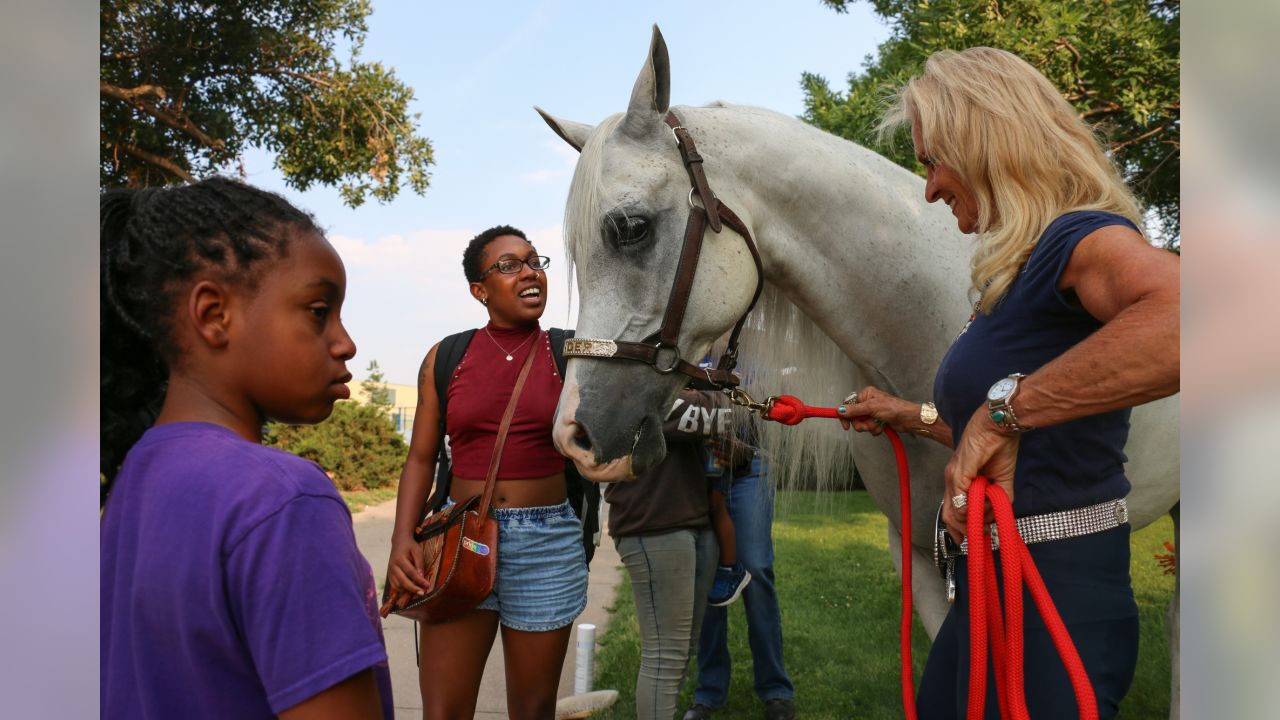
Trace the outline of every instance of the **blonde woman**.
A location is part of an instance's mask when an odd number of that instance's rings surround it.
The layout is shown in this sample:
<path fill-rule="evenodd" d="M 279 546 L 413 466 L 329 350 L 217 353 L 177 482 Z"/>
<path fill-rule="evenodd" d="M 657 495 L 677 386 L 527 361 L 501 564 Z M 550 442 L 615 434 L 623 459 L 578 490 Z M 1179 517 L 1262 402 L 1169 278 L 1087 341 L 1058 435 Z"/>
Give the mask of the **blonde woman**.
<path fill-rule="evenodd" d="M 985 475 L 1009 492 L 1018 518 L 1066 511 L 1070 537 L 1027 545 L 1079 650 L 1096 693 L 1100 718 L 1114 717 L 1133 677 L 1138 649 L 1138 618 L 1129 575 L 1129 527 L 1119 506 L 1130 487 L 1123 468 L 1130 407 L 1178 392 L 1179 383 L 1179 261 L 1176 255 L 1152 247 L 1142 234 L 1142 211 L 1091 131 L 1045 77 L 1016 55 L 989 47 L 933 54 L 921 75 L 906 83 L 883 122 L 885 132 L 909 125 L 917 157 L 927 170 L 926 201 L 947 203 L 962 232 L 977 235 L 971 275 L 975 314 L 944 357 L 936 377 L 932 402 L 908 401 L 869 386 L 841 409 L 844 418 L 871 417 L 845 426 L 877 434 L 884 425 L 930 437 L 957 450 L 947 466 L 943 520 L 957 541 L 966 532 L 964 496 L 975 475 Z M 968 670 L 967 557 L 959 557 L 956 600 L 933 645 L 919 691 L 920 718 L 960 718 L 966 711 Z M 1031 716 L 1038 718 L 1078 717 L 1072 688 L 1034 605 L 1026 605 L 1026 694 Z M 993 683 L 989 678 L 986 717 L 998 717 Z"/>

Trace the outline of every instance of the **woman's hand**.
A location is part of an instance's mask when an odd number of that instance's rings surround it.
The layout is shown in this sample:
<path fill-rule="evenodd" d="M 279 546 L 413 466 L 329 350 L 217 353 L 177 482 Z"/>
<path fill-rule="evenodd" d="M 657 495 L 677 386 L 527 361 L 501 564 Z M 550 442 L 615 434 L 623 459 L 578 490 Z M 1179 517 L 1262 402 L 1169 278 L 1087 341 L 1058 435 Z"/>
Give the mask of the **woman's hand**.
<path fill-rule="evenodd" d="M 380 609 L 381 616 L 385 618 L 394 609 L 403 608 L 413 597 L 425 594 L 427 583 L 424 573 L 424 562 L 420 546 L 411 536 L 398 535 L 393 538 L 387 573 L 388 591 L 386 601 Z"/>
<path fill-rule="evenodd" d="M 968 505 L 957 508 L 952 499 L 957 496 L 966 496 L 974 478 L 982 474 L 991 482 L 1003 488 L 1012 503 L 1014 495 L 1014 480 L 1020 435 L 1001 430 L 992 420 L 985 404 L 977 409 L 965 429 L 958 448 L 946 465 L 944 472 L 945 486 L 942 519 L 958 543 L 966 534 Z M 989 504 L 983 501 L 985 522 L 993 521 Z"/>
<path fill-rule="evenodd" d="M 891 427 L 898 432 L 914 432 L 919 423 L 921 404 L 908 401 L 885 392 L 873 386 L 868 386 L 856 392 L 856 397 L 850 402 L 841 405 L 839 410 L 841 424 L 846 430 L 851 428 L 858 432 L 867 432 L 877 436 L 881 434 L 885 426 Z"/>

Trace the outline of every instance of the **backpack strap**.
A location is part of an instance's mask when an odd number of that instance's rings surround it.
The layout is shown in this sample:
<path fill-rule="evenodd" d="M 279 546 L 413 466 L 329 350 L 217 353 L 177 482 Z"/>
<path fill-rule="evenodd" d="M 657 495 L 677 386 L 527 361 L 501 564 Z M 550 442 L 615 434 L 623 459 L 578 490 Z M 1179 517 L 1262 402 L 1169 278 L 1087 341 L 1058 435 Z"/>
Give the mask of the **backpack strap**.
<path fill-rule="evenodd" d="M 571 329 L 549 328 L 549 333 L 551 348 L 558 372 L 563 379 L 565 373 L 567 360 L 563 354 L 564 341 L 568 338 L 574 337 L 575 331 Z"/>
<path fill-rule="evenodd" d="M 449 455 L 445 444 L 448 395 L 448 388 L 456 367 L 460 362 L 476 332 L 475 328 L 446 336 L 438 345 L 434 366 L 434 382 L 439 404 L 439 432 L 441 440 L 436 461 L 435 491 L 428 503 L 431 512 L 438 512 L 447 501 L 451 476 L 451 471 Z"/>

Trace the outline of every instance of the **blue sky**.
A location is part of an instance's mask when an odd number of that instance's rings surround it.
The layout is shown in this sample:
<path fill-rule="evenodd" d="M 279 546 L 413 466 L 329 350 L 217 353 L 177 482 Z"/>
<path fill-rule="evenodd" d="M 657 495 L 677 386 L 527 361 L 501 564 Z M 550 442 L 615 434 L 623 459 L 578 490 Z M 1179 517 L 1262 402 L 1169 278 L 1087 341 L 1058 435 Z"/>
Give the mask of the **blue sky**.
<path fill-rule="evenodd" d="M 467 240 L 486 227 L 506 223 L 525 229 L 542 253 L 553 257 L 544 326 L 573 326 L 562 255 L 561 220 L 576 153 L 553 134 L 531 108 L 536 104 L 557 117 L 593 124 L 624 109 L 637 74 L 647 54 L 652 23 L 660 26 L 668 46 L 672 70 L 672 104 L 698 105 L 717 100 L 756 105 L 797 116 L 803 112 L 802 71 L 824 75 L 837 89 L 889 33 L 864 3 L 853 6 L 849 14 L 838 14 L 814 0 L 617 3 L 567 0 L 520 3 L 439 3 L 375 0 L 362 58 L 389 66 L 414 89 L 421 133 L 431 139 L 435 154 L 431 185 L 423 198 L 406 191 L 392 203 L 369 202 L 355 210 L 345 207 L 334 189 L 318 188 L 302 193 L 288 189 L 266 153 L 246 156 L 247 181 L 282 193 L 317 216 L 347 264 L 349 284 L 344 320 L 360 348 L 351 369 L 361 378 L 370 359 L 377 359 L 391 382 L 412 383 L 425 351 L 445 334 L 485 323 L 483 308 L 469 298 L 459 262 Z"/>

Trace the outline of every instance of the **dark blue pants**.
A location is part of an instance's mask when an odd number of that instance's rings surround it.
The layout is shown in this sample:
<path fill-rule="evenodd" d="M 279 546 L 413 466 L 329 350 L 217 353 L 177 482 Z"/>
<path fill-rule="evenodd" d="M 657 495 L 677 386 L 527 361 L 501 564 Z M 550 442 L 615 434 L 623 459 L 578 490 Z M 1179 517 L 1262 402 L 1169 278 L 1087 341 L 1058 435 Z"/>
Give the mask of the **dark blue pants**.
<path fill-rule="evenodd" d="M 1028 545 L 1035 563 L 1070 634 L 1092 683 L 1101 719 L 1114 718 L 1133 678 L 1137 663 L 1139 623 L 1129 573 L 1129 525 L 1105 532 L 1056 542 Z M 957 598 L 932 645 L 917 697 L 920 720 L 958 719 L 965 717 L 968 699 L 969 633 L 967 556 L 957 559 Z M 1079 717 L 1075 695 L 1064 667 L 1029 593 L 1024 590 L 1025 693 L 1030 716 L 1038 720 Z M 985 719 L 999 719 L 993 667 L 988 660 Z"/>
<path fill-rule="evenodd" d="M 735 478 L 726 493 L 726 503 L 735 527 L 737 558 L 753 578 L 741 594 L 748 627 L 748 639 L 751 650 L 755 692 L 762 701 L 794 697 L 794 688 L 783 664 L 783 645 L 781 621 L 773 570 L 773 546 L 771 533 L 774 494 L 762 460 L 757 456 L 749 474 Z M 714 708 L 724 705 L 728 698 L 731 670 L 731 661 L 727 641 L 727 613 L 730 607 L 707 607 L 697 648 L 698 684 L 694 696 L 695 703 Z"/>

